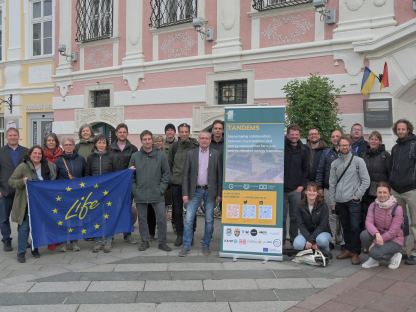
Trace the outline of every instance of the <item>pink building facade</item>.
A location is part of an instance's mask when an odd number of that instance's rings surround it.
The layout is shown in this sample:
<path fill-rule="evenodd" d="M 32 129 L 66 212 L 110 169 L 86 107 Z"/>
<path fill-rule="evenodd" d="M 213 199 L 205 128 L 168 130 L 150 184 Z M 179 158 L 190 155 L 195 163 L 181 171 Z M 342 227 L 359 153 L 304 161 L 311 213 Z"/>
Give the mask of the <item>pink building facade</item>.
<path fill-rule="evenodd" d="M 75 135 L 80 124 L 91 123 L 99 131 L 107 132 L 121 122 L 127 123 L 132 141 L 139 144 L 139 133 L 146 129 L 162 134 L 166 123 L 189 123 L 193 132 L 201 131 L 216 119 L 223 119 L 223 106 L 240 105 L 285 105 L 285 97 L 282 88 L 289 80 L 307 78 L 310 73 L 327 76 L 345 91 L 339 100 L 340 116 L 346 129 L 357 121 L 364 124 L 363 101 L 369 99 L 391 100 L 393 119 L 405 117 L 416 121 L 416 13 L 411 0 L 328 0 L 324 8 L 316 9 L 311 0 L 165 0 L 161 1 L 147 0 L 56 0 L 55 47 L 66 45 L 65 56 L 56 53 L 54 58 L 56 71 L 54 77 L 56 87 L 53 99 L 54 118 L 53 129 L 58 135 Z M 382 73 L 384 62 L 388 62 L 390 86 L 380 91 L 377 83 L 369 96 L 364 97 L 359 93 L 364 66 L 369 66 L 374 72 Z M 212 27 L 213 40 L 207 40 L 193 27 L 192 16 L 196 16 L 203 22 L 202 31 Z M 375 129 L 381 131 L 388 147 L 394 143 L 390 127 L 364 128 L 366 134 Z M 330 9 L 335 10 L 335 23 L 326 23 L 324 15 Z"/>

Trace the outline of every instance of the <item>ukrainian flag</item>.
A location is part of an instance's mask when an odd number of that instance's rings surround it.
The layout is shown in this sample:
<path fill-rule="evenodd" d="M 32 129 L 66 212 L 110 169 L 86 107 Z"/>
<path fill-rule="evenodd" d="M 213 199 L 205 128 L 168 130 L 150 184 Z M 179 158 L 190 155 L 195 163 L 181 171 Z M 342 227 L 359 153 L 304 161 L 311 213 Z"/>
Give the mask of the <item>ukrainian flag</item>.
<path fill-rule="evenodd" d="M 372 90 L 375 80 L 377 77 L 377 75 L 372 72 L 368 67 L 365 67 L 362 82 L 361 87 L 361 91 L 362 95 L 366 96 Z"/>

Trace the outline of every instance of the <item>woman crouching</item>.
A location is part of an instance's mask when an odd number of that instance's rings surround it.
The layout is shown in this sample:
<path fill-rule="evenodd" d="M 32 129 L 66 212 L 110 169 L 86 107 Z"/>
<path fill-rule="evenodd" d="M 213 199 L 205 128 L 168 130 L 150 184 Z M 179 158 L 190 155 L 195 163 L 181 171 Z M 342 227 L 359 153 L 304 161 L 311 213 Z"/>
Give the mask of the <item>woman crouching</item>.
<path fill-rule="evenodd" d="M 365 223 L 365 229 L 360 236 L 363 249 L 368 247 L 369 253 L 369 257 L 367 261 L 362 264 L 362 268 L 370 268 L 379 266 L 379 261 L 389 261 L 389 269 L 397 269 L 400 265 L 402 256 L 401 251 L 404 244 L 404 239 L 402 227 L 403 221 L 403 208 L 399 206 L 395 197 L 391 195 L 391 186 L 386 182 L 379 182 L 377 185 L 377 197 L 373 203 L 369 206 Z"/>

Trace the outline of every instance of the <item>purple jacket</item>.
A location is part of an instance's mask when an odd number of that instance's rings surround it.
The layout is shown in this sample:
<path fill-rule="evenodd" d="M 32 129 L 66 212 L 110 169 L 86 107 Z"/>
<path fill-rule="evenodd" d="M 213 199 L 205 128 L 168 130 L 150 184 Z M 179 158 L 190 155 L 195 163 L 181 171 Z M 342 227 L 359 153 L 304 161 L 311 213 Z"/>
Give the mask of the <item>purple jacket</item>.
<path fill-rule="evenodd" d="M 401 206 L 397 206 L 395 212 L 394 219 L 392 216 L 392 212 L 393 206 L 387 209 L 381 208 L 374 202 L 369 206 L 365 224 L 367 230 L 373 237 L 378 231 L 382 237 L 385 242 L 392 241 L 402 246 L 404 245 L 404 239 L 403 232 L 401 227 L 403 222 L 403 210 Z"/>

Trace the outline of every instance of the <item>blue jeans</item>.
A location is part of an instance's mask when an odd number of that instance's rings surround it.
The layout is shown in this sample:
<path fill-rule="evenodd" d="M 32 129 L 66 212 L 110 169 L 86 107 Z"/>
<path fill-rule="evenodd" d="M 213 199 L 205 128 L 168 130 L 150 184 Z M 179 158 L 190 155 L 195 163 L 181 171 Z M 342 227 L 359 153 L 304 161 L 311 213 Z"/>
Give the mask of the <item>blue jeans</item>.
<path fill-rule="evenodd" d="M 320 249 L 327 252 L 330 252 L 330 249 L 329 244 L 331 240 L 331 234 L 327 232 L 321 232 L 316 238 L 316 243 L 319 248 Z M 295 239 L 293 245 L 294 249 L 299 250 L 304 250 L 305 248 L 306 240 L 303 235 L 299 234 Z"/>
<path fill-rule="evenodd" d="M 190 250 L 190 248 L 193 236 L 193 229 L 194 221 L 198 207 L 201 205 L 202 201 L 204 202 L 205 212 L 205 225 L 204 236 L 202 242 L 202 247 L 210 248 L 209 247 L 213 232 L 214 216 L 214 210 L 215 202 L 208 199 L 208 189 L 197 188 L 194 195 L 187 205 L 186 215 L 184 227 L 183 242 L 183 246 L 185 250 Z"/>
<path fill-rule="evenodd" d="M 7 197 L 1 197 L 0 200 L 0 229 L 2 237 L 2 241 L 5 242 L 11 240 L 11 233 L 10 220 L 9 220 L 13 202 L 13 197 L 9 197 L 5 196 Z"/>
<path fill-rule="evenodd" d="M 21 253 L 25 254 L 30 230 L 29 222 L 29 218 L 26 211 L 26 213 L 21 225 L 20 223 L 18 226 L 18 254 L 22 254 Z"/>
<path fill-rule="evenodd" d="M 351 200 L 344 203 L 336 203 L 336 212 L 339 217 L 343 231 L 346 251 L 347 250 L 353 253 L 360 254 L 361 250 L 361 245 L 360 234 L 362 230 L 362 209 L 360 201 Z"/>

